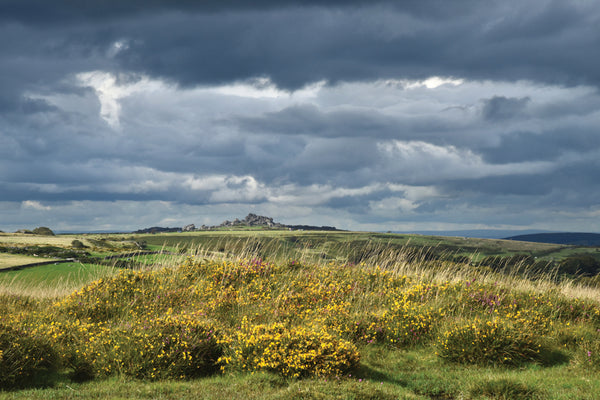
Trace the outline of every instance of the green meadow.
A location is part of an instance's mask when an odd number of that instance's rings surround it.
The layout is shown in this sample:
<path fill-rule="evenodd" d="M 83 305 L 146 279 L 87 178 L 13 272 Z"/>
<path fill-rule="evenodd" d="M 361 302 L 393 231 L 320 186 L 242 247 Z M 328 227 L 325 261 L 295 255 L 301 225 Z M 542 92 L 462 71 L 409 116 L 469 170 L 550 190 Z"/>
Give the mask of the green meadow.
<path fill-rule="evenodd" d="M 79 235 L 55 240 L 47 245 L 78 252 L 87 262 L 63 263 L 0 272 L 0 399 L 79 399 L 83 398 L 194 399 L 594 399 L 600 391 L 600 290 L 592 273 L 585 275 L 571 269 L 573 255 L 594 261 L 598 249 L 509 241 L 350 232 L 309 232 L 264 230 L 179 233 L 152 235 Z M 43 239 L 5 240 L 0 238 L 5 254 L 44 247 Z M 129 251 L 137 247 L 164 253 L 132 255 Z"/>

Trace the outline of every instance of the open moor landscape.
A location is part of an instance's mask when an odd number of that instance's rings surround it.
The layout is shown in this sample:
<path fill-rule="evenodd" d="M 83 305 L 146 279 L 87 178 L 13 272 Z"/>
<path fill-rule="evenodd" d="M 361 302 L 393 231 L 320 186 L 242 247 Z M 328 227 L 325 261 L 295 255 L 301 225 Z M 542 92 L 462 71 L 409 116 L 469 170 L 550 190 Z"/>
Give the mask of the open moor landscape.
<path fill-rule="evenodd" d="M 356 232 L 255 229 L 151 234 L 58 235 L 0 234 L 0 349 L 0 398 L 107 398 L 430 399 L 592 399 L 600 390 L 600 306 L 598 248 L 525 242 Z M 38 260 L 54 262 L 47 265 L 27 266 Z"/>

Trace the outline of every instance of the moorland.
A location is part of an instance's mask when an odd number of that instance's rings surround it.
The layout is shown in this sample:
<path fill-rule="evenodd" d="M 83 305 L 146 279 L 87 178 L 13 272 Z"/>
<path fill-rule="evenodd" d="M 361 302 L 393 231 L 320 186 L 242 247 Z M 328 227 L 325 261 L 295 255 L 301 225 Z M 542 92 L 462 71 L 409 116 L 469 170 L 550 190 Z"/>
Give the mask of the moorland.
<path fill-rule="evenodd" d="M 593 399 L 600 390 L 600 327 L 599 248 L 497 240 L 358 232 L 249 229 L 153 234 L 38 235 L 26 234 L 0 234 L 0 305 L 0 398 L 121 398 L 416 399 Z M 47 265 L 27 266 L 40 260 L 53 262 Z"/>

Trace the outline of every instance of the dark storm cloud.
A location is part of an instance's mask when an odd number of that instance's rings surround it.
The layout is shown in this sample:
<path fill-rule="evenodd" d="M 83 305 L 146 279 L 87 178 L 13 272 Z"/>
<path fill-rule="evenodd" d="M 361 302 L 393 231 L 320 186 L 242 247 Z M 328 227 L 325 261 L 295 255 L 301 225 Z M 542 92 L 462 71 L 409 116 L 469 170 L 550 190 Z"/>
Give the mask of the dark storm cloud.
<path fill-rule="evenodd" d="M 583 154 L 600 150 L 600 134 L 597 129 L 581 128 L 572 127 L 570 130 L 550 130 L 542 133 L 520 132 L 508 134 L 503 136 L 500 144 L 492 148 L 484 149 L 482 152 L 486 160 L 493 163 L 503 163 L 533 161 L 537 160 L 542 161 L 547 161 L 556 160 L 559 156 L 570 153 L 573 154 Z"/>
<path fill-rule="evenodd" d="M 280 87 L 297 88 L 309 82 L 325 79 L 331 82 L 403 76 L 409 78 L 425 78 L 432 75 L 456 76 L 480 79 L 526 79 L 554 83 L 600 83 L 599 56 L 587 49 L 600 47 L 600 32 L 592 27 L 598 21 L 600 8 L 593 3 L 572 3 L 538 0 L 524 3 L 458 1 L 384 2 L 266 2 L 144 2 L 88 2 L 83 6 L 67 2 L 4 2 L 0 13 L 6 21 L 15 21 L 45 27 L 44 22 L 56 22 L 42 30 L 45 46 L 65 55 L 83 56 L 84 48 L 88 56 L 98 58 L 110 43 L 122 39 L 128 40 L 128 48 L 115 56 L 118 65 L 132 72 L 139 72 L 189 85 L 247 79 L 258 76 L 270 76 Z"/>
<path fill-rule="evenodd" d="M 498 210 L 515 209 L 518 215 L 543 222 L 542 211 L 563 205 L 578 210 L 594 210 L 600 171 L 596 158 L 600 151 L 599 116 L 600 52 L 600 6 L 594 2 L 532 1 L 313 1 L 85 1 L 0 0 L 0 84 L 0 202 L 11 202 L 0 214 L 12 216 L 19 201 L 23 219 L 29 211 L 85 214 L 70 201 L 93 210 L 96 202 L 132 217 L 135 205 L 162 202 L 184 206 L 221 207 L 216 215 L 242 203 L 269 212 L 277 209 L 318 220 L 331 213 L 340 221 L 377 224 L 398 221 L 428 221 L 501 223 L 526 221 L 517 217 L 503 219 Z M 157 208 L 172 213 L 164 203 Z"/>
<path fill-rule="evenodd" d="M 415 79 L 436 75 L 446 75 L 484 79 L 527 79 L 553 83 L 599 83 L 598 57 L 586 50 L 600 46 L 600 37 L 597 31 L 589 29 L 590 21 L 598 17 L 598 7 L 578 10 L 571 6 L 567 18 L 555 27 L 556 15 L 560 15 L 564 6 L 559 2 L 539 1 L 537 6 L 519 6 L 508 15 L 500 2 L 488 8 L 474 7 L 466 10 L 464 16 L 442 19 L 407 13 L 403 8 L 384 4 L 378 7 L 340 8 L 273 9 L 243 12 L 236 11 L 213 14 L 174 14 L 143 18 L 115 29 L 123 36 L 131 39 L 130 48 L 119 55 L 120 62 L 128 69 L 171 79 L 184 84 L 192 84 L 250 78 L 256 76 L 270 76 L 280 87 L 297 88 L 308 82 L 325 79 L 331 82 L 403 76 Z M 536 25 L 533 33 L 521 28 L 530 24 Z M 502 31 L 516 31 L 512 36 L 502 35 Z M 586 63 L 577 62 L 586 58 Z M 547 22 L 543 16 L 551 17 Z"/>
<path fill-rule="evenodd" d="M 120 2 L 97 0 L 83 2 L 64 0 L 50 3 L 44 0 L 3 0 L 0 4 L 0 18 L 29 23 L 61 23 L 65 21 L 86 19 L 91 20 L 102 20 L 139 14 L 158 13 L 173 10 L 185 12 L 212 12 L 236 10 L 263 10 L 295 7 L 328 7 L 345 8 L 359 6 L 379 4 L 390 4 L 407 12 L 424 17 L 447 17 L 451 15 L 460 15 L 464 13 L 465 8 L 477 5 L 477 0 L 464 0 L 450 4 L 444 0 L 424 0 L 416 2 L 395 2 L 388 0 L 259 0 L 250 2 L 246 0 L 215 0 L 207 1 L 185 0 L 168 1 L 164 0 L 132 0 Z"/>

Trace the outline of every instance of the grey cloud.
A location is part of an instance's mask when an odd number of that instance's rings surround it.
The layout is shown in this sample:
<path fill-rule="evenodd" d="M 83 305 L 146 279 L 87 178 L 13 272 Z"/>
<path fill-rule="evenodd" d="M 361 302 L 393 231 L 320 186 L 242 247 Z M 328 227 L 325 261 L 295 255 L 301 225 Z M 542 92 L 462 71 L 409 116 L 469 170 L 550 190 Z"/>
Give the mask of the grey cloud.
<path fill-rule="evenodd" d="M 319 107 L 309 104 L 300 104 L 275 112 L 271 112 L 261 116 L 251 117 L 242 117 L 238 118 L 241 129 L 248 129 L 258 132 L 269 132 L 283 134 L 305 135 L 323 137 L 350 137 L 361 136 L 382 137 L 390 136 L 390 130 L 396 130 L 393 119 L 374 111 L 366 112 L 357 110 L 351 111 L 337 111 L 325 113 Z"/>
<path fill-rule="evenodd" d="M 484 101 L 483 115 L 485 119 L 489 120 L 498 121 L 509 119 L 516 117 L 523 113 L 526 106 L 532 100 L 528 97 L 520 98 L 509 98 L 502 96 L 495 96 Z"/>
<path fill-rule="evenodd" d="M 285 162 L 283 166 L 291 180 L 303 185 L 314 183 L 333 183 L 350 187 L 363 186 L 369 184 L 369 180 L 373 179 L 373 174 L 378 174 L 372 169 L 377 166 L 380 155 L 375 143 L 367 138 L 357 138 L 353 139 L 316 139 L 308 143 L 301 153 Z"/>
<path fill-rule="evenodd" d="M 451 6 L 439 1 L 401 3 L 385 2 L 375 5 L 365 2 L 343 4 L 339 2 L 315 2 L 312 7 L 302 7 L 300 2 L 279 3 L 271 2 L 259 3 L 251 8 L 239 2 L 226 2 L 218 12 L 211 11 L 212 1 L 198 7 L 193 3 L 151 2 L 143 7 L 134 2 L 106 7 L 104 2 L 89 2 L 87 7 L 44 6 L 45 2 L 33 2 L 34 7 L 5 6 L 4 19 L 32 18 L 43 27 L 43 19 L 34 17 L 47 11 L 47 19 L 63 22 L 37 31 L 23 27 L 15 45 L 2 45 L 17 49 L 19 40 L 38 41 L 39 60 L 69 60 L 73 65 L 62 70 L 82 69 L 91 62 L 106 69 L 144 73 L 186 85 L 192 85 L 248 79 L 259 76 L 270 76 L 280 87 L 295 88 L 323 79 L 333 82 L 403 76 L 409 78 L 425 78 L 432 75 L 447 75 L 479 79 L 530 79 L 535 81 L 573 84 L 579 82 L 599 85 L 598 56 L 586 50 L 600 45 L 600 32 L 588 28 L 593 20 L 599 17 L 600 8 L 591 4 L 580 6 L 537 0 L 534 5 L 519 6 L 515 12 L 506 13 L 507 4 L 498 2 L 486 7 L 474 1 L 453 2 Z M 107 54 L 110 44 L 125 38 L 129 46 L 111 58 Z M 406 32 L 403 24 L 392 23 L 408 16 L 416 22 L 414 30 Z M 83 23 L 77 18 L 110 15 L 108 19 Z M 510 40 L 497 31 L 502 29 L 515 32 L 516 38 Z M 566 15 L 557 29 L 550 28 L 560 15 Z M 511 28 L 530 25 L 537 27 L 532 31 Z M 48 71 L 42 71 L 41 77 L 48 76 Z M 546 33 L 540 39 L 539 30 Z M 388 21 L 383 27 L 379 21 Z"/>
<path fill-rule="evenodd" d="M 538 160 L 543 161 L 557 160 L 561 156 L 571 154 L 584 154 L 600 150 L 600 136 L 597 130 L 586 128 L 571 127 L 563 129 L 556 129 L 540 133 L 522 132 L 509 133 L 502 136 L 500 144 L 494 147 L 482 149 L 482 153 L 487 161 L 494 163 L 503 163 L 522 162 Z"/>
<path fill-rule="evenodd" d="M 518 38 L 521 45 L 511 43 L 509 47 L 498 35 L 486 35 L 485 25 L 499 18 L 504 11 L 502 6 L 483 7 L 471 1 L 455 2 L 450 6 L 436 0 L 418 6 L 383 2 L 379 5 L 369 6 L 365 3 L 358 9 L 347 5 L 340 8 L 340 3 L 320 3 L 311 7 L 300 7 L 300 3 L 290 3 L 293 7 L 274 6 L 262 8 L 258 5 L 252 9 L 232 5 L 219 12 L 207 12 L 201 7 L 182 14 L 164 3 L 155 2 L 142 9 L 133 6 L 116 6 L 105 11 L 116 17 L 100 22 L 93 20 L 86 24 L 79 24 L 80 14 L 103 15 L 93 9 L 105 3 L 98 2 L 78 13 L 59 6 L 47 18 L 64 22 L 47 28 L 41 37 L 42 55 L 50 58 L 52 54 L 68 56 L 80 69 L 89 59 L 113 69 L 122 68 L 191 85 L 247 79 L 259 76 L 270 76 L 280 87 L 297 88 L 309 82 L 325 79 L 331 82 L 402 76 L 410 78 L 423 78 L 433 75 L 449 75 L 482 79 L 529 79 L 550 82 L 586 82 L 598 84 L 598 60 L 586 50 L 598 44 L 599 34 L 587 31 L 585 22 L 600 11 L 590 6 L 586 13 L 573 11 L 573 18 L 565 22 L 561 31 L 549 31 L 542 41 L 523 31 Z M 521 24 L 523 18 L 540 18 L 532 6 L 522 10 L 522 15 L 505 18 L 504 24 Z M 127 38 L 129 46 L 112 58 L 106 56 L 110 43 Z M 403 24 L 393 23 L 394 19 L 401 20 L 408 15 L 417 22 L 413 31 L 405 32 Z M 29 13 L 5 13 L 5 18 L 24 18 L 38 14 L 30 9 Z M 540 6 L 547 8 L 549 17 L 560 5 L 539 0 Z M 440 11 L 456 13 L 456 19 L 441 18 Z M 544 54 L 544 58 L 532 56 L 532 46 L 536 47 L 535 54 Z M 574 63 L 574 59 L 587 59 L 588 63 Z M 25 28 L 25 32 L 30 37 L 36 33 Z M 378 21 L 389 21 L 383 28 Z"/>
<path fill-rule="evenodd" d="M 465 9 L 479 5 L 476 0 L 465 0 L 457 1 L 450 5 L 446 0 L 422 0 L 418 2 L 396 2 L 389 0 L 262 0 L 249 2 L 245 0 L 220 0 L 204 1 L 182 0 L 177 1 L 159 0 L 130 0 L 126 2 L 108 2 L 101 0 L 94 0 L 76 4 L 71 1 L 59 0 L 51 4 L 43 0 L 4 0 L 0 5 L 0 15 L 9 20 L 15 20 L 26 23 L 51 24 L 75 20 L 103 20 L 172 11 L 189 12 L 223 12 L 235 10 L 264 10 L 286 8 L 311 7 L 329 7 L 342 8 L 380 4 L 391 4 L 396 8 L 421 17 L 432 18 L 446 18 L 452 15 L 462 15 Z"/>
<path fill-rule="evenodd" d="M 470 201 L 474 206 L 487 204 L 492 205 L 504 205 L 510 212 L 510 208 L 539 211 L 544 210 L 562 209 L 564 204 L 569 204 L 569 210 L 575 213 L 579 210 L 592 208 L 598 205 L 597 200 L 600 196 L 600 162 L 587 160 L 565 164 L 545 173 L 531 174 L 519 174 L 464 180 L 450 180 L 442 183 L 440 187 L 447 195 Z"/>

